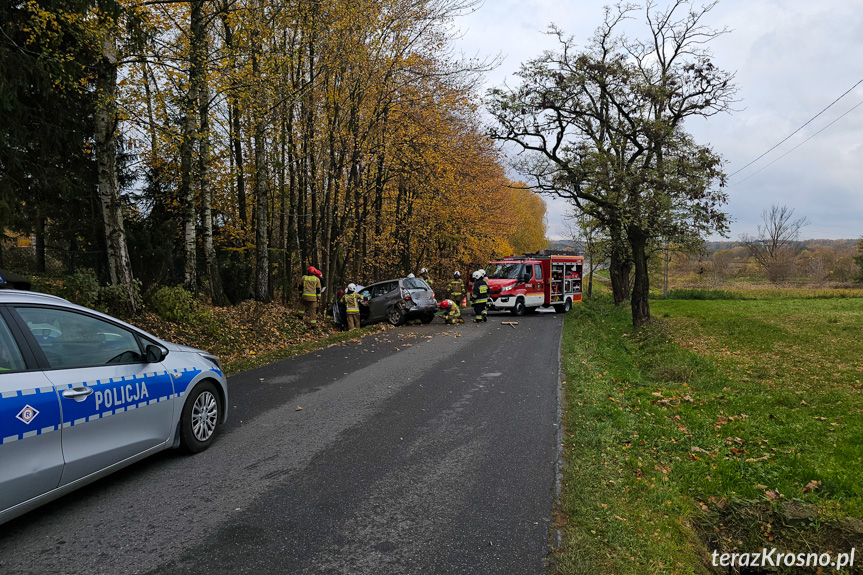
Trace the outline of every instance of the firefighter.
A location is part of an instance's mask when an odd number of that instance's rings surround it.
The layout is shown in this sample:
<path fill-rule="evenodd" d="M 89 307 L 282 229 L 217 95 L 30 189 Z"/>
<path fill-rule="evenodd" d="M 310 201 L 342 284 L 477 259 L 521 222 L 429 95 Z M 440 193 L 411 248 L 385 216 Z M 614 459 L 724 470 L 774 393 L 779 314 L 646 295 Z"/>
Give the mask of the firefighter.
<path fill-rule="evenodd" d="M 429 287 L 433 289 L 433 281 L 430 279 L 428 269 L 424 267 L 420 269 L 420 277 L 427 283 Z"/>
<path fill-rule="evenodd" d="M 448 299 L 441 302 L 438 306 L 443 315 L 445 323 L 449 325 L 464 323 L 464 321 L 461 317 L 460 309 L 454 301 Z"/>
<path fill-rule="evenodd" d="M 485 277 L 485 271 L 481 268 L 473 273 L 474 284 L 471 301 L 474 312 L 474 323 L 487 322 L 487 312 L 486 307 L 488 300 L 489 287 Z"/>
<path fill-rule="evenodd" d="M 346 307 L 346 313 L 347 329 L 350 330 L 360 327 L 360 303 L 363 298 L 360 294 L 356 293 L 356 285 L 353 283 L 349 283 L 342 299 Z"/>
<path fill-rule="evenodd" d="M 307 275 L 303 276 L 300 287 L 301 291 L 302 310 L 298 311 L 298 316 L 305 319 L 310 325 L 315 326 L 317 323 L 317 308 L 322 289 L 320 278 L 323 274 L 316 268 L 310 265 Z"/>
<path fill-rule="evenodd" d="M 465 294 L 465 287 L 464 282 L 460 279 L 461 275 L 459 271 L 454 271 L 454 278 L 448 285 L 449 298 L 458 304 L 464 301 Z"/>

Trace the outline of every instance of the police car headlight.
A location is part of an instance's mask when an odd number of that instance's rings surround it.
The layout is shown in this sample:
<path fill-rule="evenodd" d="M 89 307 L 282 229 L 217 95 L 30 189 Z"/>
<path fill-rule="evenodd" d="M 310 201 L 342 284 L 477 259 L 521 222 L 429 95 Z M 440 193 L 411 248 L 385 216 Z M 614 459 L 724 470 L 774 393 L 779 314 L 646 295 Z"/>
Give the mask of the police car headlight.
<path fill-rule="evenodd" d="M 209 353 L 203 352 L 198 352 L 199 355 L 212 363 L 221 371 L 223 372 L 221 362 L 219 357 Z"/>

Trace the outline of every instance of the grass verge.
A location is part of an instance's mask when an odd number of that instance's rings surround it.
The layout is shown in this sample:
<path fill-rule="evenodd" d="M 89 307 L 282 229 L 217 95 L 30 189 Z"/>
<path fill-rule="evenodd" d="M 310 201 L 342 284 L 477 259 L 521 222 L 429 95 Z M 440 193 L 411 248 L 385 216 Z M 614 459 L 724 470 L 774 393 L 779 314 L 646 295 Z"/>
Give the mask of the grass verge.
<path fill-rule="evenodd" d="M 567 461 L 557 522 L 565 534 L 557 556 L 558 573 L 714 573 L 711 552 L 756 552 L 767 546 L 797 552 L 863 552 L 863 416 L 863 367 L 860 362 L 860 343 L 863 339 L 863 299 L 671 300 L 653 302 L 653 315 L 661 318 L 641 330 L 632 329 L 629 308 L 615 308 L 608 299 L 600 297 L 576 307 L 565 323 L 562 352 L 565 378 L 564 453 Z M 795 568 L 787 572 L 806 573 L 807 569 Z"/>

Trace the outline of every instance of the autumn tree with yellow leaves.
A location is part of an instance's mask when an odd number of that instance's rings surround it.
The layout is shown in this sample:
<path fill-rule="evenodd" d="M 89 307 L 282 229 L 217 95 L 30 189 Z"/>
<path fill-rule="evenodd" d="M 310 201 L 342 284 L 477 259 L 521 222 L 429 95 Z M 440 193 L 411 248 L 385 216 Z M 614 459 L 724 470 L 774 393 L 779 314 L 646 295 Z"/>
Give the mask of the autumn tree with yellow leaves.
<path fill-rule="evenodd" d="M 327 0 L 311 3 L 277 3 L 269 0 L 122 2 L 77 4 L 62 17 L 112 25 L 84 33 L 93 57 L 82 63 L 82 90 L 99 95 L 89 108 L 71 111 L 84 117 L 104 115 L 90 137 L 99 187 L 87 186 L 81 193 L 102 200 L 104 222 L 128 226 L 130 269 L 147 283 L 176 284 L 207 294 L 215 304 L 246 299 L 294 298 L 297 275 L 311 264 L 324 271 L 324 285 L 375 281 L 426 267 L 439 274 L 502 255 L 545 247 L 544 205 L 541 199 L 506 177 L 498 148 L 488 140 L 478 118 L 477 78 L 485 66 L 451 59 L 448 25 L 478 3 L 474 0 Z M 8 180 L 12 204 L 22 201 L 23 188 Z M 48 228 L 64 226 L 62 212 L 48 218 Z M 110 165 L 120 142 L 126 163 Z"/>

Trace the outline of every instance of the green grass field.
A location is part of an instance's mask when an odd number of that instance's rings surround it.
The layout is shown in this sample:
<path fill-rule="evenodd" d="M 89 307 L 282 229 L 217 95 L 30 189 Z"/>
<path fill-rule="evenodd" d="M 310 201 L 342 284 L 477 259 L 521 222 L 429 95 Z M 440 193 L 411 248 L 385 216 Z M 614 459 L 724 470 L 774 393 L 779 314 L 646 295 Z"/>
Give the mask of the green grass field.
<path fill-rule="evenodd" d="M 557 521 L 565 534 L 558 556 L 558 573 L 710 573 L 710 551 L 753 552 L 770 545 L 797 552 L 834 552 L 863 551 L 863 446 L 863 298 L 795 299 L 782 295 L 757 299 L 697 299 L 652 301 L 653 322 L 649 327 L 634 331 L 628 308 L 615 308 L 608 299 L 599 298 L 576 307 L 566 321 L 562 353 L 566 384 L 564 489 Z"/>

